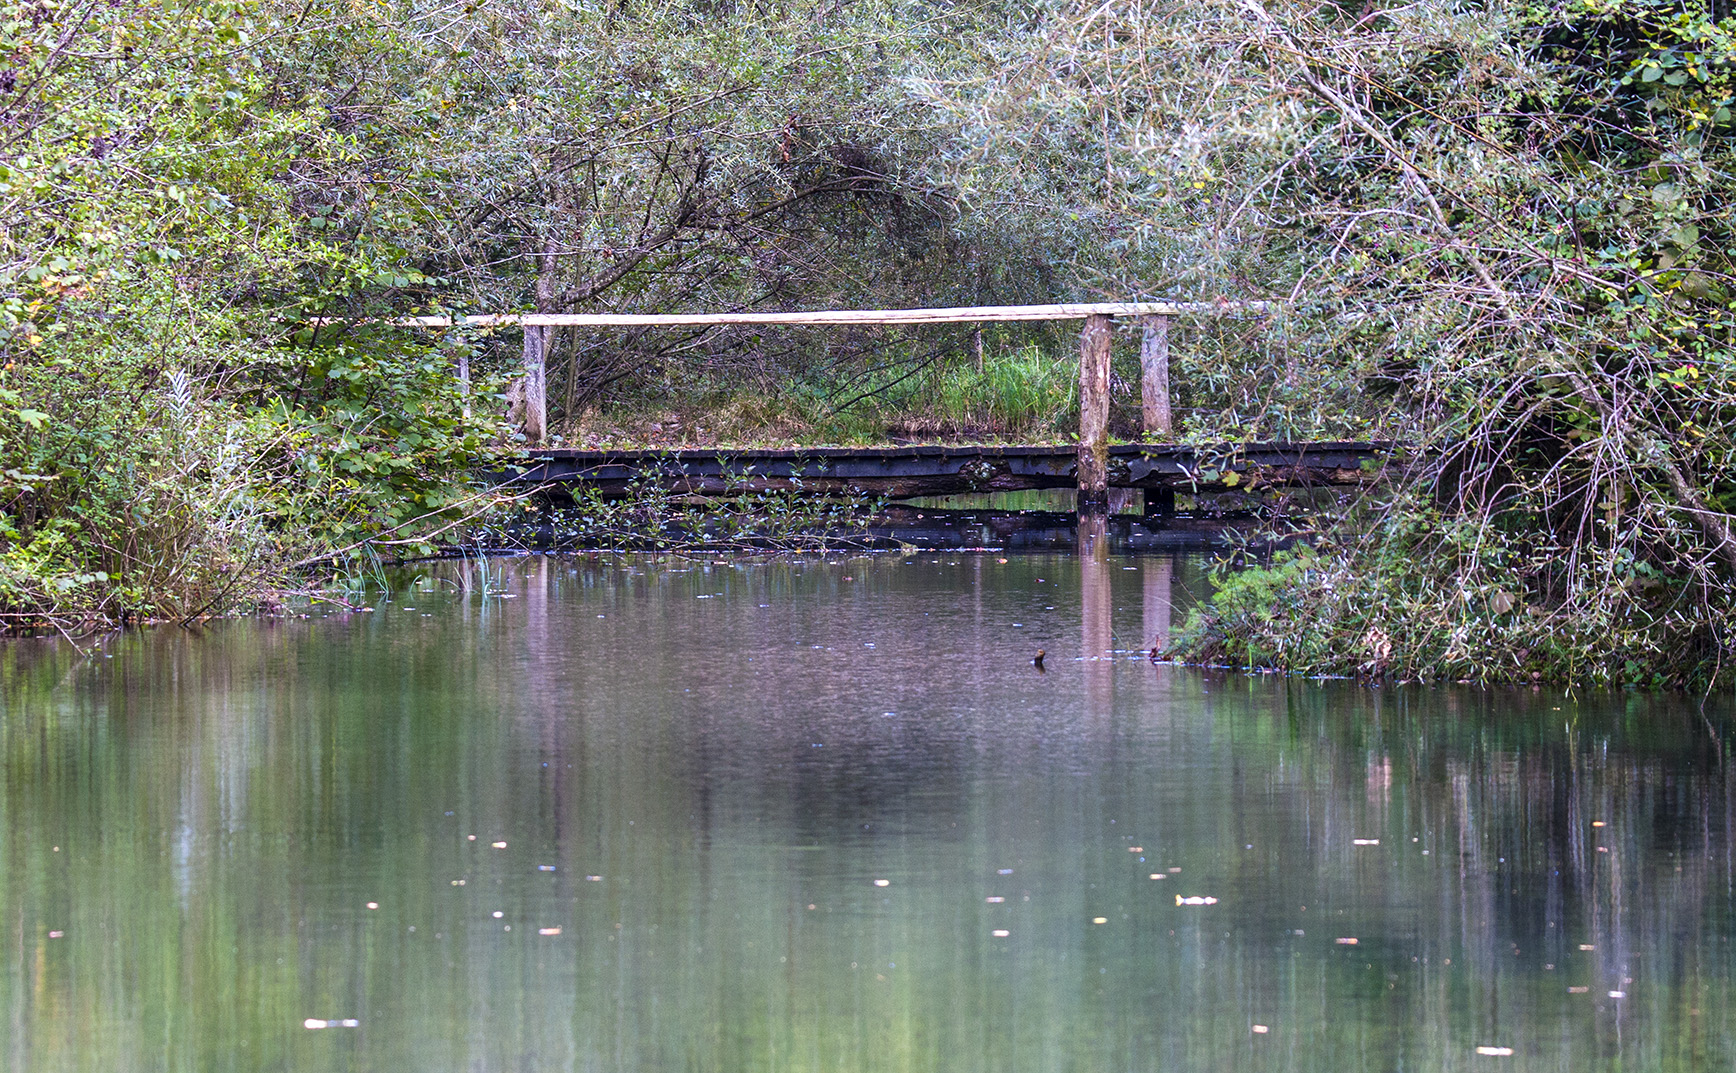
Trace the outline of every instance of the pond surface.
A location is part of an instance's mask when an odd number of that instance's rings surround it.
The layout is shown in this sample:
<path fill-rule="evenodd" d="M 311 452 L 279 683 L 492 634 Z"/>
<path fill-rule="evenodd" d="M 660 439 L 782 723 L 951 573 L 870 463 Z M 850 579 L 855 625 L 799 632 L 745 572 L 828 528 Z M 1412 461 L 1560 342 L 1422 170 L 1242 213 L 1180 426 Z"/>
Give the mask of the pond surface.
<path fill-rule="evenodd" d="M 1736 1056 L 1734 794 L 1723 711 L 1628 695 L 1381 689 L 1151 665 L 1140 653 L 1205 586 L 1199 560 L 993 553 L 889 554 L 791 562 L 532 557 L 449 568 L 360 614 L 127 634 L 76 660 L 63 642 L 24 642 L 0 650 L 0 1058 L 6 1070 L 1051 1071 L 1728 1069 Z"/>

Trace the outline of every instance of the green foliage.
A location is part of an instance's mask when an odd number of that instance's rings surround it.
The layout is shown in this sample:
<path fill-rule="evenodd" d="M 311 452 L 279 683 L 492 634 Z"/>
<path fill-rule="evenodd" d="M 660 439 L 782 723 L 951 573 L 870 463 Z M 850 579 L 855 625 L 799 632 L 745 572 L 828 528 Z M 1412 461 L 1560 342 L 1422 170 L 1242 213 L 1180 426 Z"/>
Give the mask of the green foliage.
<path fill-rule="evenodd" d="M 1189 435 L 1381 433 L 1416 444 L 1414 460 L 1388 474 L 1402 490 L 1350 518 L 1328 566 L 1258 575 L 1229 593 L 1198 651 L 1274 660 L 1291 669 L 1364 668 L 1369 630 L 1392 641 L 1396 674 L 1485 678 L 1532 672 L 1576 680 L 1723 680 L 1736 657 L 1724 596 L 1736 581 L 1736 450 L 1723 432 L 1736 415 L 1732 334 L 1730 93 L 1736 22 L 1653 0 L 1351 6 L 1204 0 L 1182 4 L 1037 4 L 1027 35 L 992 39 L 979 77 L 929 82 L 929 97 L 971 133 L 938 166 L 981 202 L 1016 203 L 1044 229 L 1077 222 L 1073 260 L 1107 290 L 1179 297 L 1281 299 L 1288 312 L 1255 347 L 1223 341 L 1182 356 L 1190 385 L 1218 377 L 1190 417 Z M 1491 591 L 1536 612 L 1485 622 L 1475 594 Z M 1493 670 L 1468 665 L 1481 647 Z M 1254 595 L 1273 605 L 1265 623 Z"/>

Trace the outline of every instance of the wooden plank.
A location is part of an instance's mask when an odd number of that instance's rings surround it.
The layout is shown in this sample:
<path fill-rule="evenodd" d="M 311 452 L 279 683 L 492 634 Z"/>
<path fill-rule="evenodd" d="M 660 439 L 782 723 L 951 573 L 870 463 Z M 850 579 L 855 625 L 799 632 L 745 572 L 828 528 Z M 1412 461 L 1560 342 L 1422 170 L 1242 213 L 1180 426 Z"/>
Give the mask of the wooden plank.
<path fill-rule="evenodd" d="M 1142 415 L 1143 428 L 1148 438 L 1157 437 L 1166 438 L 1173 434 L 1169 374 L 1168 315 L 1142 317 L 1143 331 L 1141 350 Z"/>
<path fill-rule="evenodd" d="M 1104 514 L 1108 510 L 1107 472 L 1110 363 L 1113 335 L 1111 316 L 1099 313 L 1088 316 L 1080 338 L 1080 426 L 1077 472 L 1078 510 L 1082 513 Z"/>
<path fill-rule="evenodd" d="M 1276 308 L 1276 302 L 1221 302 L 1199 303 L 1100 303 L 880 310 L 850 310 L 676 314 L 555 314 L 539 313 L 401 317 L 388 322 L 399 327 L 502 326 L 573 327 L 610 327 L 746 325 L 823 325 L 969 323 L 1078 320 L 1096 316 L 1216 316 L 1261 315 Z"/>

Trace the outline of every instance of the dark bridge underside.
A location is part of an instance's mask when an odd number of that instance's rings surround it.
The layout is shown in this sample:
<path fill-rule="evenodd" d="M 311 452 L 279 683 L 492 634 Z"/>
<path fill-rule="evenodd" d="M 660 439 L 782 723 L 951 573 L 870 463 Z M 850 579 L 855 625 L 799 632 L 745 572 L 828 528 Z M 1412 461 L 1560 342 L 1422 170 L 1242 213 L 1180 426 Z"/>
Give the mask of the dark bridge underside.
<path fill-rule="evenodd" d="M 515 483 L 552 483 L 593 488 L 606 495 L 625 494 L 634 482 L 650 482 L 680 494 L 715 495 L 760 490 L 796 489 L 819 494 L 872 494 L 900 498 L 960 493 L 1077 487 L 1077 448 L 1073 446 L 979 446 L 913 445 L 875 448 L 609 450 L 549 449 L 520 455 L 502 476 Z M 1113 487 L 1196 492 L 1280 485 L 1341 485 L 1366 483 L 1391 453 L 1391 443 L 1330 442 L 1301 444 L 1275 443 L 1203 447 L 1176 445 L 1115 445 L 1108 448 L 1108 484 Z"/>

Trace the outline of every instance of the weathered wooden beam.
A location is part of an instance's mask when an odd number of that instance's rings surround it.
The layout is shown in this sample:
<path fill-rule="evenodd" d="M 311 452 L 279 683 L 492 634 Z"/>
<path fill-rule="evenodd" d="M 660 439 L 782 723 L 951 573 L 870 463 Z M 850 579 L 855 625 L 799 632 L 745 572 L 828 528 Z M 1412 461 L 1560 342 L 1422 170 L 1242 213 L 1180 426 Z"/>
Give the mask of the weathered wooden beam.
<path fill-rule="evenodd" d="M 1275 302 L 1091 303 L 915 309 L 675 314 L 566 314 L 536 313 L 457 316 L 418 316 L 395 318 L 388 323 L 402 327 L 503 326 L 577 327 L 707 326 L 714 325 L 815 325 L 969 323 L 1076 320 L 1097 316 L 1216 316 L 1261 315 L 1277 307 Z"/>
<path fill-rule="evenodd" d="M 1113 336 L 1112 317 L 1100 313 L 1087 317 L 1080 339 L 1080 431 L 1078 447 L 1077 480 L 1078 511 L 1082 514 L 1102 514 L 1108 511 L 1108 431 L 1110 364 Z"/>
<path fill-rule="evenodd" d="M 1168 316 L 1159 314 L 1139 318 L 1143 328 L 1141 347 L 1142 422 L 1146 438 L 1167 438 L 1173 434 L 1169 376 Z"/>
<path fill-rule="evenodd" d="M 546 436 L 546 359 L 549 328 L 542 326 L 526 325 L 523 332 L 523 352 L 524 433 L 529 446 L 541 446 Z"/>

